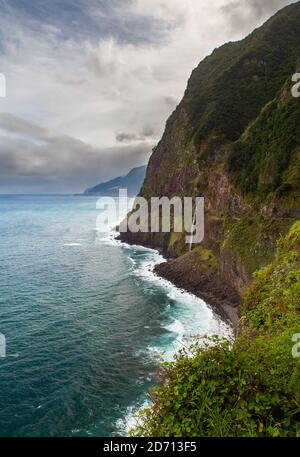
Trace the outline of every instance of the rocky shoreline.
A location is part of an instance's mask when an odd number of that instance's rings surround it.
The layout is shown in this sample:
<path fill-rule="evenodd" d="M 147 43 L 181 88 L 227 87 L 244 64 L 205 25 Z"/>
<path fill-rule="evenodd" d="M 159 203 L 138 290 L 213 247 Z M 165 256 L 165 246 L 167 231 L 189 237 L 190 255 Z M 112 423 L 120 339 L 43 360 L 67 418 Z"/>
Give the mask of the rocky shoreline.
<path fill-rule="evenodd" d="M 215 274 L 215 269 L 210 268 L 209 262 L 199 261 L 199 257 L 201 254 L 197 249 L 178 258 L 173 258 L 166 256 L 166 252 L 153 244 L 142 243 L 140 239 L 136 239 L 132 234 L 123 233 L 117 238 L 121 241 L 133 245 L 142 245 L 149 248 L 158 250 L 163 255 L 167 257 L 167 261 L 156 266 L 154 272 L 159 276 L 171 282 L 177 287 L 195 295 L 199 298 L 205 301 L 220 318 L 232 326 L 235 333 L 237 332 L 239 317 L 239 306 L 241 303 L 241 298 L 237 292 L 227 285 L 222 282 L 220 277 Z"/>
<path fill-rule="evenodd" d="M 232 326 L 235 334 L 237 330 L 239 319 L 239 307 L 241 300 L 234 292 L 230 292 L 225 286 L 222 291 L 214 280 L 207 281 L 207 276 L 200 272 L 196 273 L 191 271 L 186 264 L 177 261 L 177 259 L 170 259 L 165 263 L 160 264 L 155 267 L 155 273 L 172 283 L 179 288 L 193 294 L 207 303 L 219 317 Z"/>

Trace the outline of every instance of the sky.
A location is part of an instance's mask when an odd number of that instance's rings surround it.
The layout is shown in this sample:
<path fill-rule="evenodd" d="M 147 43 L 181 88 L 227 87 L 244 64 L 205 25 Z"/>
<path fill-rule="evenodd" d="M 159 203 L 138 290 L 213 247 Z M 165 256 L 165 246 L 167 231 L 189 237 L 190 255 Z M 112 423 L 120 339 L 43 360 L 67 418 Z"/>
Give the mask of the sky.
<path fill-rule="evenodd" d="M 22 0 L 0 0 L 0 72 L 6 77 L 6 98 L 0 98 L 0 193 L 76 193 L 103 181 L 126 173 L 133 167 L 146 164 L 153 148 L 161 137 L 167 119 L 181 99 L 191 72 L 202 59 L 223 43 L 243 38 L 279 9 L 295 1 L 281 0 L 146 0 Z"/>

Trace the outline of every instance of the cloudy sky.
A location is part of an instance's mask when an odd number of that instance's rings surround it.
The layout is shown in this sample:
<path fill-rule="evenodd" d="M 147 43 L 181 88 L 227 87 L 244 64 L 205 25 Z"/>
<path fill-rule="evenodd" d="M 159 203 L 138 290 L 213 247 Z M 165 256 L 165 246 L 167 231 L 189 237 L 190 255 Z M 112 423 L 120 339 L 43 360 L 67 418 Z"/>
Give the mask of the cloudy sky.
<path fill-rule="evenodd" d="M 146 163 L 153 147 L 161 137 L 166 120 L 181 98 L 192 69 L 216 47 L 227 41 L 240 39 L 260 25 L 274 12 L 293 1 L 282 0 L 32 0 L 0 0 L 0 72 L 6 76 L 7 98 L 0 98 L 0 193 L 65 192 L 79 192 L 99 182 L 126 172 L 131 168 Z"/>

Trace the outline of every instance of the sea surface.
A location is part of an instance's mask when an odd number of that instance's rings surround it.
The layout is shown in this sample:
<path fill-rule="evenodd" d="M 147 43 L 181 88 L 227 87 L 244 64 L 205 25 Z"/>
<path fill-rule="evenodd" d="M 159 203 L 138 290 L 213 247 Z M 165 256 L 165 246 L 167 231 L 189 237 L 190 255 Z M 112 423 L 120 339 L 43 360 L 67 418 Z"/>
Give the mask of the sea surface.
<path fill-rule="evenodd" d="M 155 276 L 152 270 L 154 265 L 165 260 L 155 251 L 139 247 L 132 247 L 117 242 L 112 232 L 102 233 L 97 230 L 96 223 L 99 212 L 96 208 L 96 198 L 65 196 L 0 196 L 0 332 L 6 339 L 6 357 L 0 358 L 0 436 L 124 436 L 134 423 L 136 411 L 147 403 L 147 391 L 156 384 L 156 371 L 162 358 L 171 360 L 174 354 L 196 334 L 230 334 L 230 329 L 216 318 L 208 306 L 201 300 L 176 288 L 168 282 Z"/>

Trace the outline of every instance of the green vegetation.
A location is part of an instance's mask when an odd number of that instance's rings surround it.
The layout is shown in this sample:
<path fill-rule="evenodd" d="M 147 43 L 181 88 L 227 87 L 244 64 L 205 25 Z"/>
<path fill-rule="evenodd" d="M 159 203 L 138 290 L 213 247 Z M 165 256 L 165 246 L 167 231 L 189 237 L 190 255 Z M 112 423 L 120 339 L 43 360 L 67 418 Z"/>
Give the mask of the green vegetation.
<path fill-rule="evenodd" d="M 212 132 L 219 134 L 231 141 L 237 140 L 250 122 L 258 116 L 260 111 L 268 102 L 274 98 L 286 80 L 295 71 L 295 65 L 300 53 L 299 32 L 300 9 L 298 4 L 288 7 L 274 16 L 262 27 L 256 30 L 244 40 L 236 43 L 229 43 L 216 50 L 199 65 L 193 72 L 182 104 L 189 114 L 193 128 L 194 141 L 198 145 L 207 139 Z"/>
<path fill-rule="evenodd" d="M 251 329 L 256 329 L 261 334 L 270 333 L 273 335 L 283 332 L 291 327 L 299 325 L 300 301 L 300 222 L 296 222 L 293 226 L 286 237 L 278 242 L 277 254 L 274 262 L 261 271 L 255 274 L 255 279 L 253 284 L 246 294 L 242 311 L 246 318 L 247 322 L 247 326 Z"/>
<path fill-rule="evenodd" d="M 168 248 L 168 250 L 174 258 L 178 257 L 186 253 L 187 248 L 186 245 L 185 234 L 181 232 L 180 233 L 172 232 L 171 233 Z"/>
<path fill-rule="evenodd" d="M 300 144 L 298 132 L 300 116 L 300 104 L 298 99 L 294 99 L 291 95 L 290 88 L 291 84 L 287 84 L 284 89 L 274 101 L 268 103 L 256 120 L 249 127 L 239 141 L 233 144 L 229 155 L 228 168 L 233 174 L 235 186 L 245 195 L 249 193 L 258 195 L 261 199 L 276 191 L 278 197 L 287 195 L 291 196 L 300 192 L 299 163 L 299 148 Z"/>
<path fill-rule="evenodd" d="M 253 284 L 246 293 L 242 310 L 243 315 L 238 336 L 233 344 L 215 339 L 206 343 L 204 347 L 198 343 L 188 350 L 183 349 L 174 362 L 164 364 L 160 376 L 161 384 L 151 394 L 153 405 L 141 413 L 140 425 L 133 431 L 134 435 L 171 437 L 192 436 L 300 436 L 300 359 L 292 357 L 292 335 L 300 332 L 299 322 L 300 304 L 300 221 L 297 221 L 287 235 L 278 242 L 276 259 L 265 268 L 256 274 Z"/>
<path fill-rule="evenodd" d="M 221 247 L 223 254 L 228 252 L 234 253 L 246 270 L 250 276 L 257 270 L 268 263 L 273 259 L 277 238 L 286 234 L 294 221 L 289 218 L 265 218 L 261 216 L 253 218 L 246 218 L 238 221 L 227 218 L 225 225 L 225 236 L 224 241 Z"/>
<path fill-rule="evenodd" d="M 197 246 L 197 247 L 193 249 L 192 254 L 193 252 L 193 258 L 196 265 L 201 265 L 202 269 L 212 273 L 216 274 L 218 270 L 218 263 L 216 258 L 212 251 L 204 248 L 201 246 Z"/>

